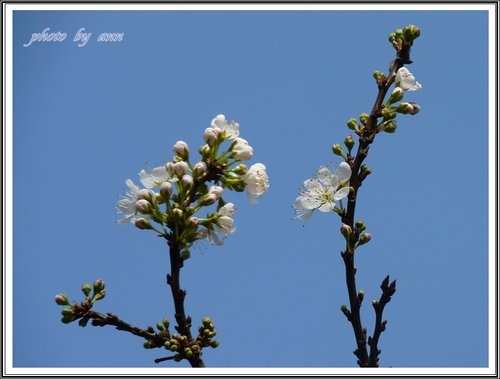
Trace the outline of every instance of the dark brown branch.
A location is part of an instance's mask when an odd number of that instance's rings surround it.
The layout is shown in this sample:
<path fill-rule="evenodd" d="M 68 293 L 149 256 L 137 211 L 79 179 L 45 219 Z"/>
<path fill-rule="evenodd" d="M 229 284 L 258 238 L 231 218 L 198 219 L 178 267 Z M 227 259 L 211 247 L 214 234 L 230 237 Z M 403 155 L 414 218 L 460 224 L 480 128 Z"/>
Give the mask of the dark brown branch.
<path fill-rule="evenodd" d="M 377 133 L 377 126 L 378 118 L 382 116 L 383 102 L 391 85 L 394 81 L 397 71 L 406 63 L 410 63 L 409 54 L 410 47 L 401 50 L 391 64 L 389 74 L 386 79 L 378 83 L 378 93 L 367 123 L 360 133 L 358 148 L 355 157 L 349 156 L 347 161 L 351 166 L 352 172 L 350 183 L 351 190 L 348 196 L 347 210 L 342 217 L 342 222 L 350 226 L 355 232 L 355 210 L 358 191 L 364 178 L 360 171 L 361 166 L 368 154 L 369 148 Z M 353 232 L 349 244 L 350 248 L 341 253 L 345 265 L 346 281 L 350 306 L 350 315 L 349 320 L 352 326 L 356 341 L 357 347 L 354 353 L 358 359 L 357 363 L 361 367 L 377 367 L 379 350 L 377 346 L 379 337 L 385 325 L 381 320 L 383 309 L 388 300 L 384 303 L 380 301 L 376 311 L 377 320 L 374 336 L 370 338 L 371 351 L 369 356 L 367 347 L 366 330 L 362 325 L 360 313 L 361 303 L 358 297 L 355 275 L 356 273 L 354 247 L 359 238 L 359 233 Z"/>
<path fill-rule="evenodd" d="M 186 336 L 189 341 L 193 340 L 192 335 L 190 330 L 191 326 L 191 317 L 187 316 L 186 315 L 184 307 L 184 301 L 186 294 L 185 290 L 181 289 L 180 282 L 180 270 L 183 266 L 183 261 L 179 247 L 174 243 L 169 241 L 169 248 L 171 271 L 167 276 L 167 282 L 171 288 L 172 296 L 174 301 L 175 313 L 175 317 L 177 324 L 176 329 L 179 334 Z M 206 367 L 201 357 L 194 357 L 187 358 L 192 367 Z"/>

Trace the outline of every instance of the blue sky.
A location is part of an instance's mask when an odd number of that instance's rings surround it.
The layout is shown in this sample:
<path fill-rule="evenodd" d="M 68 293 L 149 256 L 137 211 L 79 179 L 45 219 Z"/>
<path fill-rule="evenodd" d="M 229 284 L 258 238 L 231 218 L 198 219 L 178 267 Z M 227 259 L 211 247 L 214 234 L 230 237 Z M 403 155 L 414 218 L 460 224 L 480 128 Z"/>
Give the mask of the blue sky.
<path fill-rule="evenodd" d="M 363 184 L 358 197 L 357 218 L 365 220 L 374 240 L 357 251 L 358 286 L 370 301 L 380 296 L 379 283 L 388 274 L 397 280 L 397 292 L 386 308 L 387 330 L 380 339 L 382 367 L 484 367 L 488 365 L 488 20 L 486 11 L 14 11 L 13 26 L 13 367 L 151 367 L 154 359 L 168 354 L 167 350 L 143 350 L 141 339 L 113 329 L 63 325 L 53 296 L 60 292 L 79 300 L 81 284 L 101 278 L 107 282 L 107 298 L 95 306 L 99 312 L 114 312 L 130 323 L 143 327 L 173 316 L 173 303 L 164 278 L 169 269 L 167 246 L 154 233 L 116 224 L 116 202 L 126 190 L 124 180 L 171 160 L 173 143 L 184 139 L 194 152 L 203 144 L 202 133 L 219 112 L 240 123 L 241 135 L 255 148 L 253 161 L 266 164 L 272 187 L 257 205 L 250 205 L 244 194 L 230 193 L 227 199 L 236 203 L 236 232 L 220 247 L 199 243 L 182 272 L 183 287 L 187 290 L 186 308 L 196 324 L 205 316 L 213 317 L 221 346 L 203 351 L 206 365 L 212 367 L 355 367 L 353 331 L 338 308 L 348 302 L 341 251 L 340 220 L 333 214 L 315 214 L 307 224 L 293 219 L 293 202 L 303 181 L 312 175 L 319 166 L 339 163 L 330 148 L 349 134 L 345 121 L 371 109 L 377 93 L 372 71 L 386 71 L 394 54 L 386 36 L 397 28 L 413 23 L 423 30 L 413 49 L 410 69 L 424 88 L 405 97 L 421 105 L 418 116 L 400 116 L 396 134 L 379 134 L 366 160 L 374 172 Z M 64 42 L 39 42 L 23 48 L 33 34 L 46 29 L 68 33 Z M 124 40 L 113 43 L 96 42 L 101 32 L 123 32 Z M 367 301 L 362 309 L 363 322 L 371 334 L 375 316 Z M 93 34 L 87 44 L 80 48 L 72 39 L 80 27 Z M 165 362 L 161 367 L 184 367 L 186 363 Z"/>

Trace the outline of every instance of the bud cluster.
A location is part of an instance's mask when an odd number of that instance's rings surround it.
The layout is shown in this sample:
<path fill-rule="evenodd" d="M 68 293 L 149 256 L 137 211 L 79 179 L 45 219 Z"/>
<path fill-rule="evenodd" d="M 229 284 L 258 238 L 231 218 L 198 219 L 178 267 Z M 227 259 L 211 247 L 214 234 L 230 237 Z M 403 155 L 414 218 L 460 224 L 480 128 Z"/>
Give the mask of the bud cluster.
<path fill-rule="evenodd" d="M 54 299 L 57 305 L 66 306 L 61 310 L 62 317 L 61 321 L 66 324 L 74 321 L 80 319 L 79 326 L 85 326 L 88 320 L 85 317 L 86 313 L 91 309 L 94 302 L 101 300 L 105 297 L 106 293 L 105 288 L 105 282 L 101 279 L 99 279 L 94 282 L 92 287 L 90 284 L 83 284 L 81 289 L 86 299 L 80 303 L 70 302 L 67 296 L 61 293 L 57 294 Z"/>
<path fill-rule="evenodd" d="M 227 121 L 224 115 L 218 115 L 212 120 L 210 127 L 206 128 L 203 134 L 204 145 L 199 148 L 200 160 L 194 164 L 190 162 L 190 147 L 183 141 L 177 141 L 173 147 L 174 156 L 171 161 L 148 172 L 141 170 L 138 177 L 145 188 L 140 188 L 129 179 L 125 182 L 130 190 L 118 202 L 117 210 L 125 216 L 118 223 L 132 222 L 138 229 L 150 229 L 171 241 L 175 238 L 175 243 L 185 251 L 197 240 L 205 238 L 216 244 L 222 244 L 221 236 L 225 237 L 234 231 L 233 223 L 234 205 L 224 201 L 223 194 L 226 189 L 241 192 L 247 190 L 249 200 L 253 203 L 268 190 L 269 181 L 265 166 L 259 162 L 248 168 L 243 162 L 253 158 L 253 149 L 245 139 L 239 137 L 239 124 L 234 121 Z M 199 212 L 203 207 L 215 206 L 215 211 L 207 213 L 205 217 L 200 216 Z M 222 146 L 227 141 L 226 149 Z"/>
<path fill-rule="evenodd" d="M 173 334 L 172 336 L 168 331 L 168 320 L 164 320 L 162 323 L 158 323 L 157 327 L 159 331 L 155 336 L 160 338 L 149 339 L 144 343 L 144 347 L 148 349 L 160 347 L 158 340 L 163 340 L 163 347 L 168 350 L 175 353 L 173 358 L 176 362 L 186 359 L 199 358 L 202 354 L 202 349 L 205 347 L 210 347 L 215 348 L 219 345 L 219 341 L 212 338 L 216 335 L 215 326 L 210 318 L 206 317 L 202 321 L 202 325 L 199 329 L 199 336 L 195 339 L 189 338 L 185 335 Z"/>

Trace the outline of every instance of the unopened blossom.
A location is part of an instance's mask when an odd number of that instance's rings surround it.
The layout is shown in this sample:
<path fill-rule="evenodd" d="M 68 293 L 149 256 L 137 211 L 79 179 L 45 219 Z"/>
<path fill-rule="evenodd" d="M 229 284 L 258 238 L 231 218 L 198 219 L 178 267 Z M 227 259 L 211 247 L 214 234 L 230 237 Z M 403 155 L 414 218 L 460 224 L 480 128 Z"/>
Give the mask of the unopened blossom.
<path fill-rule="evenodd" d="M 247 140 L 237 137 L 239 138 L 234 139 L 234 141 L 231 149 L 232 155 L 233 158 L 239 161 L 243 161 L 251 159 L 253 155 L 253 148 L 248 144 Z"/>
<path fill-rule="evenodd" d="M 405 91 L 413 91 L 421 89 L 422 85 L 418 82 L 416 80 L 412 73 L 405 67 L 401 67 L 397 72 L 395 80 L 395 86 L 399 87 Z"/>
<path fill-rule="evenodd" d="M 118 212 L 123 214 L 123 218 L 117 221 L 118 223 L 123 224 L 127 222 L 131 221 L 135 218 L 136 210 L 136 203 L 138 199 L 139 187 L 133 183 L 133 181 L 127 178 L 126 183 L 128 188 L 128 192 L 118 201 L 117 208 Z"/>
<path fill-rule="evenodd" d="M 189 148 L 186 142 L 182 141 L 177 141 L 174 145 L 173 150 L 175 155 L 185 160 L 187 160 L 189 155 Z"/>
<path fill-rule="evenodd" d="M 210 127 L 205 129 L 203 136 L 204 140 L 209 147 L 214 146 L 220 133 L 221 133 L 221 129 L 217 128 Z"/>
<path fill-rule="evenodd" d="M 243 179 L 246 185 L 247 192 L 247 196 L 251 204 L 255 204 L 257 202 L 257 198 L 261 196 L 268 190 L 269 186 L 269 178 L 267 174 L 265 165 L 261 163 L 257 163 L 252 165 L 243 177 Z"/>
<path fill-rule="evenodd" d="M 144 169 L 139 172 L 139 177 L 142 184 L 147 188 L 152 188 L 156 186 L 160 186 L 160 184 L 169 180 L 170 176 L 165 166 L 160 166 L 153 169 L 151 173 L 147 173 Z"/>
<path fill-rule="evenodd" d="M 218 129 L 222 132 L 224 139 L 233 139 L 239 137 L 239 124 L 234 121 L 228 123 L 224 115 L 218 114 L 211 122 L 211 128 Z"/>
<path fill-rule="evenodd" d="M 315 177 L 308 179 L 303 183 L 305 188 L 302 192 L 296 199 L 294 205 L 297 215 L 295 218 L 306 221 L 312 216 L 313 211 L 317 209 L 323 212 L 330 212 L 335 210 L 335 202 L 344 198 L 349 194 L 349 187 L 346 182 L 350 179 L 351 173 L 351 167 L 345 162 L 341 162 L 337 171 L 333 173 L 326 167 L 320 167 Z"/>

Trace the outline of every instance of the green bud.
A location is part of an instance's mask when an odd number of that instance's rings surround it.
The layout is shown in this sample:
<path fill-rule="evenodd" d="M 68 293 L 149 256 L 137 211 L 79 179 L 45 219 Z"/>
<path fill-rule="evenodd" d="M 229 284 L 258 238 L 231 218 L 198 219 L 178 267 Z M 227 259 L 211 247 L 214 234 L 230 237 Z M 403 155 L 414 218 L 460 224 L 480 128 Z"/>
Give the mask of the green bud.
<path fill-rule="evenodd" d="M 368 122 L 369 116 L 367 113 L 362 113 L 359 117 L 360 122 L 364 125 Z"/>
<path fill-rule="evenodd" d="M 391 93 L 390 97 L 389 98 L 386 103 L 386 105 L 390 105 L 402 99 L 404 94 L 404 90 L 400 87 L 395 87 Z"/>
<path fill-rule="evenodd" d="M 68 323 L 72 322 L 75 319 L 73 311 L 71 308 L 64 308 L 61 312 L 62 316 L 63 316 L 61 320 L 62 322 L 67 324 Z"/>
<path fill-rule="evenodd" d="M 384 73 L 383 72 L 376 70 L 378 71 L 374 71 L 373 76 L 377 81 L 384 80 L 386 79 L 386 77 Z"/>
<path fill-rule="evenodd" d="M 178 350 L 178 346 L 175 344 L 171 344 L 170 349 L 169 347 L 170 351 L 175 352 Z"/>
<path fill-rule="evenodd" d="M 403 114 L 412 114 L 413 111 L 414 113 L 414 108 L 412 104 L 408 102 L 401 102 L 396 108 L 396 112 Z"/>
<path fill-rule="evenodd" d="M 164 319 L 162 322 L 165 328 L 168 329 L 169 327 L 170 322 L 169 321 L 168 319 Z"/>
<path fill-rule="evenodd" d="M 166 340 L 168 341 L 165 341 L 164 346 L 166 349 L 170 350 L 171 344 L 170 340 Z"/>
<path fill-rule="evenodd" d="M 196 353 L 200 352 L 201 348 L 200 347 L 197 343 L 191 346 L 191 351 L 192 349 L 193 353 Z"/>
<path fill-rule="evenodd" d="M 350 135 L 349 135 L 345 137 L 344 142 L 344 143 L 347 148 L 349 153 L 350 153 L 355 143 L 355 142 L 352 136 Z"/>
<path fill-rule="evenodd" d="M 134 224 L 136 227 L 142 230 L 147 230 L 152 229 L 152 226 L 148 220 L 144 218 L 137 218 L 136 220 L 135 218 Z"/>
<path fill-rule="evenodd" d="M 372 173 L 372 171 L 370 167 L 366 164 L 363 164 L 360 168 L 360 173 L 364 175 L 365 177 L 370 174 Z"/>
<path fill-rule="evenodd" d="M 184 354 L 187 358 L 191 358 L 193 356 L 193 352 L 192 351 L 190 348 L 185 348 L 184 350 Z"/>
<path fill-rule="evenodd" d="M 333 154 L 340 156 L 344 158 L 345 158 L 344 153 L 343 147 L 339 144 L 335 144 L 332 146 L 332 150 Z"/>
<path fill-rule="evenodd" d="M 366 225 L 363 221 L 359 220 L 355 222 L 355 228 L 356 228 L 358 232 L 364 231 L 366 229 Z"/>
<path fill-rule="evenodd" d="M 384 107 L 381 112 L 383 116 L 383 120 L 385 121 L 388 120 L 393 119 L 397 116 L 396 109 L 395 109 L 391 107 Z"/>
<path fill-rule="evenodd" d="M 103 299 L 105 298 L 106 292 L 107 291 L 103 290 L 99 292 L 94 294 L 92 298 L 92 303 Z"/>
<path fill-rule="evenodd" d="M 392 32 L 394 33 L 390 33 L 388 37 L 389 42 L 393 43 L 392 42 L 396 39 L 396 33 Z"/>
<path fill-rule="evenodd" d="M 348 309 L 346 305 L 342 305 L 340 309 L 341 309 L 342 312 L 347 318 L 349 321 L 351 318 L 351 313 Z"/>
<path fill-rule="evenodd" d="M 203 325 L 205 328 L 212 329 L 214 326 L 212 320 L 208 317 L 204 317 L 202 320 Z"/>
<path fill-rule="evenodd" d="M 246 174 L 247 170 L 247 166 L 244 164 L 239 164 L 232 170 L 233 172 L 239 175 L 243 175 Z"/>
<path fill-rule="evenodd" d="M 348 128 L 355 131 L 358 129 L 358 124 L 356 119 L 354 118 L 352 118 L 348 120 L 347 123 Z"/>
<path fill-rule="evenodd" d="M 396 120 L 386 120 L 388 121 L 384 121 L 377 126 L 377 131 L 383 131 L 389 133 L 393 133 L 396 131 L 397 125 Z"/>
<path fill-rule="evenodd" d="M 403 30 L 403 34 L 406 40 L 410 41 L 408 42 L 414 42 L 412 41 L 420 36 L 420 30 L 417 26 L 413 25 L 407 25 Z"/>
<path fill-rule="evenodd" d="M 146 349 L 150 349 L 154 348 L 154 342 L 147 340 L 149 341 L 144 342 L 143 347 Z"/>
<path fill-rule="evenodd" d="M 69 301 L 66 295 L 62 294 L 57 294 L 55 297 L 55 302 L 59 305 L 70 305 Z"/>
<path fill-rule="evenodd" d="M 83 284 L 81 289 L 84 294 L 87 299 L 90 293 L 92 288 L 91 288 L 90 284 L 86 283 L 88 284 Z"/>
<path fill-rule="evenodd" d="M 160 322 L 158 322 L 156 326 L 159 331 L 163 331 L 165 330 L 164 325 Z"/>
<path fill-rule="evenodd" d="M 217 340 L 213 340 L 210 342 L 210 346 L 213 348 L 215 348 L 219 346 L 220 344 L 221 343 Z"/>

